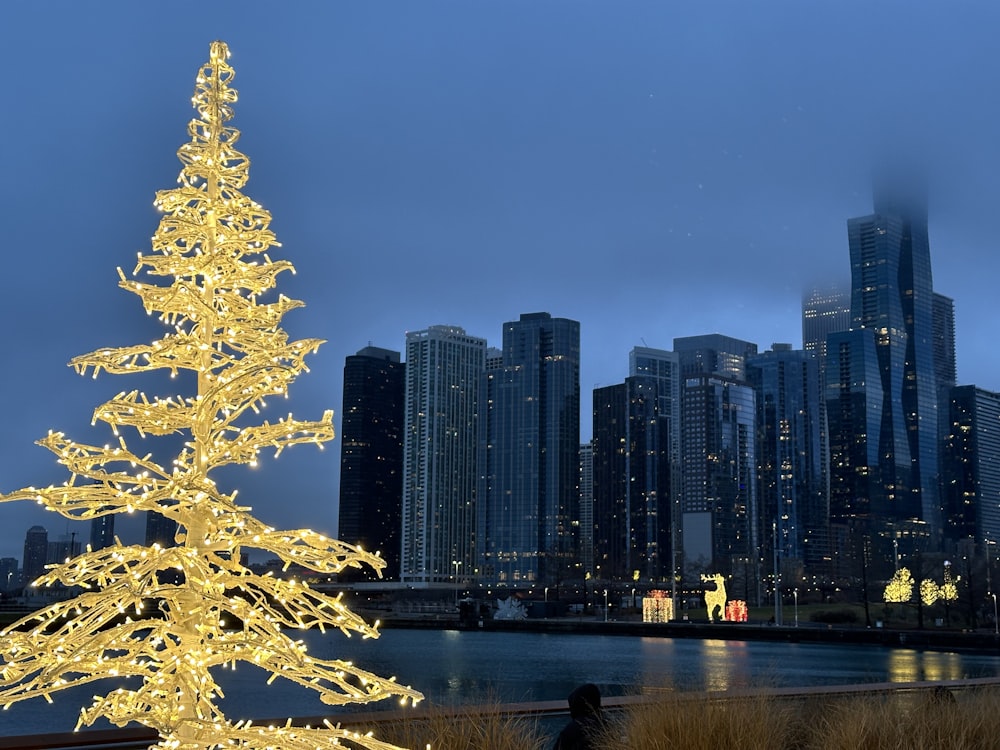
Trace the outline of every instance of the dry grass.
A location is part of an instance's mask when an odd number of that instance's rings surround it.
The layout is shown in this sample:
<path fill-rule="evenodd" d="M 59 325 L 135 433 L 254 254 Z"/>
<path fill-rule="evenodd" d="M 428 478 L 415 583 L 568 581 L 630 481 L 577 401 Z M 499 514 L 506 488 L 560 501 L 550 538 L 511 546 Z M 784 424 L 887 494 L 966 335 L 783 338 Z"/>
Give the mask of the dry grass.
<path fill-rule="evenodd" d="M 717 702 L 692 699 L 681 694 L 668 695 L 663 700 L 636 706 L 617 716 L 600 746 L 612 750 L 648 750 L 729 748 L 783 750 L 911 750 L 918 749 L 983 750 L 1000 747 L 1000 690 L 981 690 L 931 694 L 871 695 L 846 698 L 779 699 L 752 697 Z"/>
<path fill-rule="evenodd" d="M 665 692 L 662 697 L 609 715 L 607 731 L 594 745 L 602 750 L 718 750 L 722 748 L 749 750 L 989 750 L 1000 747 L 1000 689 L 989 689 L 889 694 L 875 693 L 847 697 L 775 698 L 762 695 L 712 701 L 685 693 Z M 546 735 L 532 719 L 504 716 L 498 712 L 473 707 L 450 709 L 429 709 L 425 714 L 377 727 L 377 738 L 415 750 L 549 750 L 555 738 Z"/>
<path fill-rule="evenodd" d="M 414 750 L 429 748 L 436 750 L 545 750 L 552 742 L 542 733 L 534 720 L 507 716 L 494 712 L 484 712 L 471 707 L 448 710 L 428 709 L 425 715 L 381 726 L 377 729 L 377 736 L 381 740 Z"/>

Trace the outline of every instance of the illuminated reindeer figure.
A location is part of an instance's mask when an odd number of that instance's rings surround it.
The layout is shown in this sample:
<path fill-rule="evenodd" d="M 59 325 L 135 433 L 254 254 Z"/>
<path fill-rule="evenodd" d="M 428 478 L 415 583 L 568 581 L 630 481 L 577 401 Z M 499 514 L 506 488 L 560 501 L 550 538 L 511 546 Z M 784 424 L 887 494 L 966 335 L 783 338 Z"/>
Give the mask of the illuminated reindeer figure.
<path fill-rule="evenodd" d="M 725 612 L 727 596 L 724 579 L 721 574 L 708 575 L 702 574 L 700 579 L 704 582 L 714 582 L 717 587 L 713 590 L 706 590 L 704 594 L 709 621 L 714 623 L 716 607 L 719 611 L 719 620 L 724 621 L 726 617 Z"/>

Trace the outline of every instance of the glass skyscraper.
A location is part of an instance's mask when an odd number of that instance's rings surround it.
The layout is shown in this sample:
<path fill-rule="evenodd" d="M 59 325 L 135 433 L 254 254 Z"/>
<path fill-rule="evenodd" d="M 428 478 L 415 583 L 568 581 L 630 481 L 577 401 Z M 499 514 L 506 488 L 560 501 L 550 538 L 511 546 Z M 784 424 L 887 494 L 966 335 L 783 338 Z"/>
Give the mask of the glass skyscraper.
<path fill-rule="evenodd" d="M 769 559 L 773 556 L 772 541 L 776 536 L 779 560 L 807 566 L 817 571 L 828 556 L 828 517 L 827 459 L 821 438 L 821 395 L 818 358 L 802 350 L 793 350 L 789 344 L 774 344 L 772 349 L 747 361 L 747 375 L 756 395 L 759 475 L 760 538 L 766 551 L 763 558 Z"/>
<path fill-rule="evenodd" d="M 432 326 L 425 330 L 406 333 L 406 344 L 401 571 L 401 581 L 413 584 L 453 583 L 476 576 L 475 532 L 478 425 L 480 382 L 484 372 L 486 340 L 471 336 L 458 326 Z"/>
<path fill-rule="evenodd" d="M 550 586 L 572 574 L 576 561 L 576 534 L 579 518 L 580 329 L 577 321 L 552 317 L 547 313 L 531 313 L 504 324 L 501 360 L 486 371 L 482 396 L 477 535 L 480 581 L 517 586 L 537 582 Z"/>
<path fill-rule="evenodd" d="M 636 346 L 629 354 L 629 376 L 626 381 L 628 404 L 628 444 L 627 457 L 629 529 L 629 568 L 647 580 L 671 579 L 682 563 L 678 556 L 680 546 L 680 398 L 681 380 L 679 355 L 673 352 Z"/>
<path fill-rule="evenodd" d="M 851 328 L 870 330 L 873 334 L 883 394 L 878 445 L 880 484 L 877 490 L 890 522 L 922 521 L 931 531 L 940 529 L 938 399 L 934 349 L 934 306 L 925 196 L 912 188 L 886 182 L 875 189 L 875 214 L 848 220 L 848 231 L 852 271 Z"/>
<path fill-rule="evenodd" d="M 754 391 L 748 384 L 718 375 L 703 374 L 686 377 L 682 392 L 682 498 L 684 566 L 710 566 L 707 572 L 717 572 L 733 578 L 733 594 L 755 603 L 760 602 L 760 542 L 758 534 L 756 415 Z"/>

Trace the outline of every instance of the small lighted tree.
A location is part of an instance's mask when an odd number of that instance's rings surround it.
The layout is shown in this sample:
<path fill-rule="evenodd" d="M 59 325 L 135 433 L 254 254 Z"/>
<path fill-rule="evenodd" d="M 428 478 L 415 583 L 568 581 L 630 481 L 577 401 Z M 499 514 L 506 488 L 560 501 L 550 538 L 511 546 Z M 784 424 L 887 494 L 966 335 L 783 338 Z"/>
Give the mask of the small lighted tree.
<path fill-rule="evenodd" d="M 915 582 L 908 568 L 903 567 L 896 571 L 893 577 L 886 586 L 884 592 L 884 601 L 888 603 L 902 603 L 909 602 L 912 597 L 914 584 Z"/>
<path fill-rule="evenodd" d="M 315 691 L 325 704 L 363 703 L 394 696 L 404 703 L 422 698 L 418 692 L 363 670 L 346 661 L 315 659 L 289 629 L 330 627 L 371 638 L 378 633 L 340 601 L 301 582 L 257 575 L 241 563 L 241 549 L 253 547 L 314 571 L 332 575 L 347 566 L 384 566 L 382 558 L 308 530 L 278 531 L 264 525 L 217 486 L 210 473 L 228 464 L 255 464 L 260 451 L 332 439 L 332 412 L 318 421 L 258 420 L 266 400 L 284 397 L 292 381 L 306 369 L 304 358 L 323 342 L 313 339 L 290 341 L 280 326 L 283 315 L 302 304 L 281 295 L 266 298 L 281 272 L 294 270 L 288 261 L 271 261 L 266 251 L 276 244 L 267 211 L 240 192 L 248 177 L 249 160 L 235 148 L 239 132 L 226 125 L 237 97 L 225 43 L 213 42 L 209 61 L 199 71 L 193 103 L 199 115 L 189 126 L 190 140 L 177 152 L 183 165 L 178 187 L 157 193 L 155 204 L 164 214 L 152 241 L 152 255 L 140 255 L 132 280 L 119 270 L 120 286 L 140 296 L 148 314 L 158 314 L 169 332 L 151 344 L 102 349 L 71 360 L 79 373 L 191 372 L 198 378 L 196 394 L 149 398 L 137 390 L 121 393 L 96 409 L 93 419 L 110 424 L 118 443 L 106 447 L 76 443 L 56 432 L 41 440 L 71 472 L 64 485 L 19 490 L 0 497 L 1 501 L 30 500 L 72 519 L 84 520 L 133 511 L 155 511 L 177 522 L 176 546 L 165 548 L 122 545 L 89 551 L 48 570 L 35 585 L 59 584 L 80 592 L 75 598 L 46 607 L 1 633 L 0 703 L 9 704 L 108 677 L 123 678 L 124 684 L 81 710 L 78 728 L 103 717 L 118 727 L 134 721 L 157 730 L 163 748 L 278 747 L 288 750 L 323 747 L 392 747 L 327 723 L 324 728 L 262 727 L 226 719 L 216 702 L 222 695 L 211 670 L 243 661 Z M 144 451 L 133 451 L 122 428 L 132 428 L 138 437 L 182 434 L 187 440 L 171 465 L 162 465 Z"/>

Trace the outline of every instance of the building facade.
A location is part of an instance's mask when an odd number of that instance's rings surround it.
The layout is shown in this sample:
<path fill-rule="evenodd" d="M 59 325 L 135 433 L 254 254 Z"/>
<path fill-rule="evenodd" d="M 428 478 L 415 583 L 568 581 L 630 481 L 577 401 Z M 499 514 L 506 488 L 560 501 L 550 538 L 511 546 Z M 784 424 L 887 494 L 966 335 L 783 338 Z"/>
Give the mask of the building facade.
<path fill-rule="evenodd" d="M 945 517 L 944 536 L 953 548 L 966 539 L 978 544 L 987 541 L 994 545 L 1000 542 L 1000 394 L 969 385 L 953 387 L 950 393 L 948 419 L 950 427 L 944 455 Z"/>
<path fill-rule="evenodd" d="M 383 556 L 386 566 L 380 577 L 386 580 L 399 580 L 400 569 L 405 381 L 405 367 L 396 351 L 369 346 L 346 358 L 344 369 L 341 439 L 341 461 L 339 507 L 339 539 Z M 340 576 L 342 580 L 373 580 L 378 578 L 376 571 L 366 569 L 347 569 Z"/>
<path fill-rule="evenodd" d="M 627 460 L 628 426 L 627 392 L 625 383 L 593 389 L 593 410 L 592 443 L 594 514 L 593 528 L 595 577 L 599 580 L 624 580 L 629 574 L 628 475 Z"/>
<path fill-rule="evenodd" d="M 480 383 L 485 367 L 486 340 L 466 334 L 463 328 L 452 326 L 432 326 L 424 330 L 407 333 L 406 340 L 401 568 L 401 580 L 415 585 L 441 583 L 456 584 L 476 575 L 477 559 L 475 554 L 477 462 L 477 445 Z"/>
<path fill-rule="evenodd" d="M 500 365 L 492 364 L 485 373 L 481 395 L 479 481 L 477 497 L 479 577 L 483 582 L 514 586 L 532 584 L 552 585 L 577 574 L 576 534 L 579 525 L 580 323 L 544 313 L 531 313 L 504 324 Z"/>
<path fill-rule="evenodd" d="M 881 507 L 889 513 L 888 520 L 903 524 L 916 521 L 926 524 L 930 534 L 940 529 L 938 399 L 934 351 L 934 304 L 925 197 L 910 188 L 889 184 L 876 186 L 874 214 L 848 220 L 852 274 L 851 327 L 872 330 L 883 392 L 879 438 Z"/>
<path fill-rule="evenodd" d="M 682 392 L 682 497 L 684 565 L 686 570 L 708 568 L 703 572 L 724 574 L 735 584 L 731 592 L 753 603 L 760 602 L 761 556 L 757 494 L 756 409 L 754 391 L 748 384 L 719 375 L 702 374 L 686 377 Z"/>
<path fill-rule="evenodd" d="M 749 360 L 747 366 L 748 379 L 755 392 L 757 415 L 757 440 L 759 471 L 759 501 L 761 526 L 758 533 L 765 549 L 764 559 L 772 558 L 776 551 L 780 562 L 820 571 L 830 553 L 828 541 L 828 462 L 822 438 L 822 392 L 819 379 L 819 359 L 803 350 L 793 350 L 790 345 L 773 344 L 772 349 Z M 776 541 L 777 550 L 771 548 Z"/>
<path fill-rule="evenodd" d="M 44 573 L 48 558 L 48 534 L 46 529 L 39 525 L 30 527 L 26 534 L 24 546 L 22 572 L 23 584 L 27 586 L 38 577 Z"/>
<path fill-rule="evenodd" d="M 628 414 L 626 465 L 628 494 L 628 568 L 634 577 L 650 581 L 671 581 L 683 562 L 680 558 L 680 491 L 681 372 L 679 355 L 674 352 L 637 346 L 631 350 L 629 357 L 629 376 L 625 382 Z"/>

